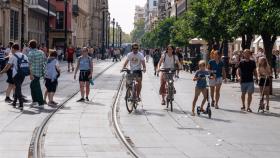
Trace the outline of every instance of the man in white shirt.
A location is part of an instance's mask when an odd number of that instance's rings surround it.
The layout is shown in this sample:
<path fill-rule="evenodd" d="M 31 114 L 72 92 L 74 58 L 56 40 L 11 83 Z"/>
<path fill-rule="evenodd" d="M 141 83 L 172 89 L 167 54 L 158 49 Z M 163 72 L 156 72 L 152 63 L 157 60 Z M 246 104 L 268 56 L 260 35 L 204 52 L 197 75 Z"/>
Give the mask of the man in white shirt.
<path fill-rule="evenodd" d="M 143 72 L 146 72 L 146 67 L 144 57 L 138 50 L 139 50 L 139 45 L 135 43 L 135 44 L 132 45 L 132 52 L 130 52 L 127 56 L 127 58 L 124 64 L 123 68 L 124 70 L 129 62 L 130 66 L 130 70 L 133 71 L 134 74 L 137 74 L 137 82 L 138 84 L 136 85 L 137 93 L 138 100 L 140 100 L 140 96 L 142 87 L 142 73 L 141 69 L 143 65 Z"/>
<path fill-rule="evenodd" d="M 14 100 L 12 104 L 15 109 L 17 100 L 19 100 L 19 109 L 22 110 L 23 110 L 23 102 L 24 100 L 22 96 L 21 87 L 24 80 L 25 76 L 20 73 L 18 73 L 19 64 L 18 63 L 19 60 L 23 59 L 27 61 L 28 61 L 28 59 L 26 55 L 22 54 L 19 50 L 19 45 L 17 44 L 13 44 L 12 49 L 11 48 L 12 55 L 11 55 L 7 64 L 4 69 L 0 72 L 0 76 L 1 75 L 6 72 L 11 68 L 12 68 L 12 75 L 15 86 L 15 96 Z"/>

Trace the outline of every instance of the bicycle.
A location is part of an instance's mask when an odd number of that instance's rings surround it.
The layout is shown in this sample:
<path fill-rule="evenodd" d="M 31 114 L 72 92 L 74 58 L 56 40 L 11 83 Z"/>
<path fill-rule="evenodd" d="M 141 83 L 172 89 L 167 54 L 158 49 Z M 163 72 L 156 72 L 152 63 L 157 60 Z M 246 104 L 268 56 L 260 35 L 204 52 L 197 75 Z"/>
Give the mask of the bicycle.
<path fill-rule="evenodd" d="M 136 111 L 139 100 L 137 96 L 137 92 L 136 88 L 137 82 L 137 74 L 132 71 L 128 69 L 124 69 L 120 71 L 122 72 L 126 72 L 126 86 L 127 88 L 125 97 L 126 107 L 128 112 L 131 113 L 133 110 L 134 108 Z"/>
<path fill-rule="evenodd" d="M 167 68 L 169 69 L 160 69 L 161 72 L 163 72 L 165 81 L 166 81 L 167 94 L 166 99 L 166 104 L 168 110 L 169 107 L 169 103 L 170 105 L 171 112 L 173 112 L 173 107 L 174 95 L 176 92 L 174 86 L 174 78 L 176 70 L 177 69 L 173 69 Z"/>

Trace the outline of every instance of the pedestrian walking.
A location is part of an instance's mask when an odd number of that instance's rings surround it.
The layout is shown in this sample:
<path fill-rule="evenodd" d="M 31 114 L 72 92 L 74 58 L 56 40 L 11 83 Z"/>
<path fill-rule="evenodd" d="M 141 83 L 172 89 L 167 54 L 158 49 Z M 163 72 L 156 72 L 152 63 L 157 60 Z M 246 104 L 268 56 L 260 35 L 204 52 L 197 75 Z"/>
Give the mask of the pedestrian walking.
<path fill-rule="evenodd" d="M 29 65 L 27 56 L 23 54 L 19 51 L 19 45 L 17 44 L 13 44 L 12 49 L 12 54 L 7 64 L 4 69 L 0 72 L 0 75 L 6 72 L 11 68 L 12 68 L 12 74 L 13 80 L 15 87 L 15 92 L 14 99 L 12 104 L 15 109 L 17 100 L 19 100 L 19 109 L 22 110 L 23 110 L 23 105 L 24 99 L 22 95 L 22 91 L 21 90 L 22 84 L 25 78 L 25 76 L 29 75 Z"/>
<path fill-rule="evenodd" d="M 252 98 L 252 96 L 254 92 L 254 80 L 253 76 L 255 76 L 256 82 L 257 84 L 258 80 L 258 77 L 256 69 L 256 65 L 255 61 L 251 60 L 251 53 L 249 49 L 245 49 L 243 54 L 244 60 L 242 60 L 239 64 L 237 71 L 237 78 L 241 85 L 241 92 L 242 92 L 241 96 L 242 104 L 241 110 L 244 111 L 246 110 L 245 101 L 246 94 L 248 94 L 247 103 L 247 110 L 248 112 L 252 112 L 251 107 L 250 109 Z"/>
<path fill-rule="evenodd" d="M 8 85 L 8 88 L 7 86 L 6 93 L 5 102 L 10 103 L 14 101 L 10 98 L 11 91 L 12 93 L 12 90 L 14 94 L 15 90 L 15 87 L 12 74 L 13 73 L 12 71 L 12 67 L 9 67 L 11 68 L 6 71 L 7 77 L 6 83 L 7 81 Z M 6 64 L 9 60 L 9 59 L 12 55 L 11 49 L 14 44 L 15 43 L 10 41 L 8 46 L 5 50 L 5 62 Z"/>
<path fill-rule="evenodd" d="M 271 83 L 270 81 L 272 77 L 272 74 L 270 65 L 268 63 L 267 59 L 263 57 L 262 57 L 260 58 L 259 59 L 259 66 L 257 72 L 258 72 L 259 82 L 259 88 L 261 92 L 260 94 L 265 96 L 266 98 L 266 107 L 263 107 L 263 109 L 266 108 L 266 110 L 269 110 L 269 100 L 270 84 Z"/>
<path fill-rule="evenodd" d="M 221 57 L 218 52 L 219 51 L 215 51 L 213 55 L 213 57 L 214 59 L 209 61 L 208 65 L 208 69 L 210 72 L 214 77 L 209 80 L 210 91 L 211 101 L 211 106 L 214 107 L 214 105 L 217 110 L 219 107 L 220 91 L 223 80 L 226 82 L 226 74 L 224 66 L 224 64 L 221 59 Z"/>
<path fill-rule="evenodd" d="M 56 51 L 52 51 L 50 54 L 50 55 L 47 60 L 46 70 L 45 79 L 45 84 L 46 90 L 48 97 L 49 100 L 47 104 L 50 106 L 54 106 L 58 104 L 59 103 L 55 102 L 53 98 L 57 88 L 58 84 L 58 78 L 60 75 L 60 71 L 59 62 L 57 59 L 58 56 Z"/>
<path fill-rule="evenodd" d="M 183 59 L 182 50 L 178 47 L 177 47 L 175 52 L 178 57 L 180 64 L 183 65 Z M 175 77 L 178 78 L 179 78 L 179 74 L 180 70 L 178 67 L 177 63 L 176 66 L 176 70 L 177 68 Z"/>
<path fill-rule="evenodd" d="M 208 94 L 207 88 L 207 84 L 206 77 L 209 76 L 209 72 L 206 69 L 206 65 L 205 61 L 201 60 L 198 65 L 199 66 L 199 70 L 198 71 L 197 70 L 193 79 L 193 81 L 196 81 L 195 94 L 192 105 L 192 116 L 195 116 L 195 109 L 196 103 L 200 94 L 202 93 L 203 97 L 203 99 L 201 103 L 201 112 L 202 112 L 206 111 L 203 108 L 203 107 L 207 99 L 207 92 Z"/>
<path fill-rule="evenodd" d="M 272 71 L 274 72 L 274 76 L 276 80 L 278 78 L 277 65 L 277 52 L 278 54 L 277 50 L 273 50 L 272 57 L 272 63 L 271 68 L 272 66 Z"/>
<path fill-rule="evenodd" d="M 45 72 L 46 60 L 45 53 L 40 50 L 37 49 L 37 41 L 35 40 L 31 40 L 29 43 L 30 50 L 28 56 L 29 61 L 30 65 L 30 76 L 31 84 L 30 84 L 32 100 L 33 101 L 32 105 L 35 105 L 37 102 L 40 107 L 43 107 L 44 103 L 40 82 L 40 78 L 44 76 Z"/>
<path fill-rule="evenodd" d="M 92 59 L 88 54 L 88 50 L 85 46 L 81 51 L 81 55 L 78 59 L 78 60 L 75 71 L 74 76 L 75 81 L 76 79 L 76 75 L 78 70 L 80 71 L 79 76 L 79 84 L 80 86 L 81 98 L 76 102 L 80 102 L 89 101 L 89 98 L 88 98 L 90 91 L 90 85 L 89 81 L 92 79 L 93 67 Z M 86 98 L 85 96 L 86 94 Z"/>
<path fill-rule="evenodd" d="M 234 54 L 231 58 L 230 60 L 231 68 L 231 81 L 234 82 L 236 81 L 236 73 L 238 66 L 238 65 L 240 61 L 240 60 L 239 56 L 237 52 L 234 52 Z"/>
<path fill-rule="evenodd" d="M 157 75 L 158 77 L 157 68 L 157 67 L 161 57 L 161 53 L 159 49 L 155 49 L 154 53 L 152 55 L 154 67 L 154 75 L 156 76 Z"/>
<path fill-rule="evenodd" d="M 68 48 L 66 52 L 66 56 L 68 64 L 68 72 L 70 72 L 70 70 L 74 71 L 74 65 L 73 64 L 74 60 L 74 56 L 75 50 L 70 44 L 70 47 Z M 71 67 L 73 69 L 70 69 L 70 65 Z"/>

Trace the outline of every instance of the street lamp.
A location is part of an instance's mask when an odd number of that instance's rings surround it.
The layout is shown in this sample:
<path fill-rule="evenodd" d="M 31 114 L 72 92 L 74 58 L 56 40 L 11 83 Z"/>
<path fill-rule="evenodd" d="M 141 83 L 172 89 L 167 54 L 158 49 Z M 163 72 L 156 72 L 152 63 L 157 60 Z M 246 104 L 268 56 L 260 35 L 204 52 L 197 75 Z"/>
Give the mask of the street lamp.
<path fill-rule="evenodd" d="M 21 3 L 21 9 L 22 7 L 21 12 L 21 49 L 23 49 L 24 45 L 24 0 L 22 0 Z"/>
<path fill-rule="evenodd" d="M 115 34 L 116 38 L 116 42 L 114 43 L 116 43 L 116 47 L 118 47 L 118 25 L 119 27 L 118 22 L 116 22 L 116 31 L 115 32 L 116 36 Z"/>
<path fill-rule="evenodd" d="M 114 40 L 115 36 L 115 34 L 114 36 L 115 32 L 115 19 L 114 17 L 112 22 L 113 26 L 113 40 L 112 45 L 113 49 L 114 47 L 115 38 Z"/>
<path fill-rule="evenodd" d="M 65 37 L 64 46 L 64 60 L 66 60 L 66 56 L 67 46 L 67 8 L 68 4 L 67 0 L 64 0 L 64 18 L 65 16 L 64 22 L 65 20 L 64 25 L 64 39 Z"/>
<path fill-rule="evenodd" d="M 122 30 L 120 26 L 120 47 L 122 47 Z"/>
<path fill-rule="evenodd" d="M 107 49 L 109 49 L 110 45 L 109 47 L 110 43 L 110 14 L 108 11 L 107 20 L 107 42 L 106 40 Z"/>
<path fill-rule="evenodd" d="M 105 58 L 105 13 L 107 10 L 108 8 L 104 5 L 106 5 L 104 1 L 102 4 L 102 55 L 101 59 L 104 60 Z"/>
<path fill-rule="evenodd" d="M 50 26 L 49 28 L 50 23 L 49 19 L 50 21 L 50 0 L 48 0 L 48 4 L 47 9 L 48 9 L 47 16 L 47 21 L 46 36 L 46 42 L 47 54 L 49 51 L 49 34 Z"/>

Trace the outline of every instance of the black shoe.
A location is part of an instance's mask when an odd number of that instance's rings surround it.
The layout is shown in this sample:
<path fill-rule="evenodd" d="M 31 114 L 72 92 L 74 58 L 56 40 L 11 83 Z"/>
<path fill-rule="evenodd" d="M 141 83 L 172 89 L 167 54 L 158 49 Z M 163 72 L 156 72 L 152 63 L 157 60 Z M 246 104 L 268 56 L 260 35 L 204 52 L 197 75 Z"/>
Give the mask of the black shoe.
<path fill-rule="evenodd" d="M 16 102 L 14 102 L 10 104 L 14 107 L 12 108 L 16 108 Z"/>
<path fill-rule="evenodd" d="M 5 100 L 5 102 L 9 103 L 13 102 L 12 98 L 11 100 L 10 97 L 6 97 Z"/>
<path fill-rule="evenodd" d="M 87 96 L 85 100 L 88 101 L 89 101 L 89 98 Z"/>
<path fill-rule="evenodd" d="M 29 101 L 27 99 L 23 98 L 22 99 L 23 103 L 28 103 Z"/>
<path fill-rule="evenodd" d="M 23 111 L 23 106 L 19 106 L 19 110 Z"/>
<path fill-rule="evenodd" d="M 78 100 L 76 101 L 78 102 L 84 102 L 85 100 L 86 99 L 82 98 Z"/>

